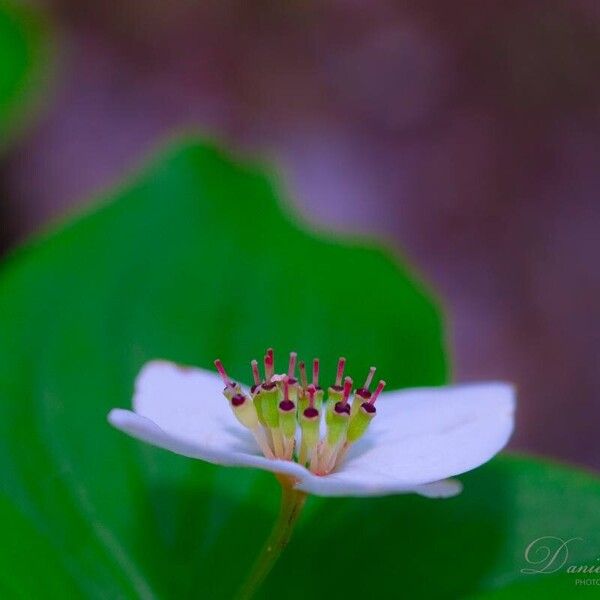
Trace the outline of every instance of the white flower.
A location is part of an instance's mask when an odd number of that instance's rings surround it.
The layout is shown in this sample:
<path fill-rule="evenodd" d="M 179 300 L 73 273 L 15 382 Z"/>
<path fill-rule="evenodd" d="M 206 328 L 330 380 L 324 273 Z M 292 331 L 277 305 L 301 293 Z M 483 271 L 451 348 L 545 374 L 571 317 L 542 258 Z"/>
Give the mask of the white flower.
<path fill-rule="evenodd" d="M 314 449 L 312 463 L 310 451 L 297 463 L 303 442 L 296 432 L 286 448 L 284 437 L 279 452 L 267 425 L 246 424 L 246 428 L 240 425 L 223 399 L 223 382 L 215 373 L 200 369 L 183 367 L 164 361 L 153 361 L 144 366 L 136 381 L 132 410 L 114 409 L 109 414 L 110 424 L 136 438 L 185 456 L 227 466 L 255 467 L 286 476 L 297 490 L 323 496 L 364 496 L 414 492 L 429 497 L 448 497 L 460 493 L 462 484 L 448 478 L 473 469 L 486 462 L 504 447 L 512 433 L 515 395 L 512 385 L 496 382 L 384 392 L 377 398 L 377 418 L 368 420 L 366 431 L 352 445 L 345 434 L 338 446 L 327 447 L 326 437 Z M 232 396 L 247 399 L 245 406 L 256 404 L 255 386 L 249 397 L 225 376 L 228 386 L 225 391 L 231 403 Z M 302 385 L 290 379 L 300 391 L 295 403 L 313 401 L 314 389 L 307 385 L 302 363 Z M 281 398 L 283 393 L 291 397 L 286 378 L 279 377 L 276 385 Z M 369 388 L 373 370 L 363 388 Z M 284 456 L 289 460 L 272 458 L 273 454 Z M 290 374 L 295 374 L 295 354 Z M 260 454 L 259 443 L 269 457 Z M 351 388 L 352 381 L 346 378 L 347 387 Z M 258 371 L 254 362 L 255 383 Z M 270 376 L 274 377 L 272 361 Z M 267 369 L 266 381 L 271 382 Z M 321 434 L 326 426 L 321 422 Z"/>

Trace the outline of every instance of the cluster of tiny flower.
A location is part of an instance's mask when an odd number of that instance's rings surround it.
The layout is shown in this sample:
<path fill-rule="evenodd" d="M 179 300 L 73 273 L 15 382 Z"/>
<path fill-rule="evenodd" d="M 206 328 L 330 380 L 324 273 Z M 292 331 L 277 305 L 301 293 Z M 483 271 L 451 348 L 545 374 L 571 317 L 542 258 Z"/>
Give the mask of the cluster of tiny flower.
<path fill-rule="evenodd" d="M 298 363 L 299 379 L 296 378 L 297 353 L 291 352 L 287 374 L 281 375 L 275 374 L 273 349 L 268 349 L 264 358 L 264 378 L 261 378 L 257 360 L 251 362 L 254 383 L 248 396 L 227 374 L 221 361 L 215 359 L 215 365 L 225 385 L 224 393 L 240 423 L 251 431 L 265 457 L 272 459 L 295 461 L 308 468 L 316 475 L 326 475 L 333 471 L 343 460 L 350 446 L 362 437 L 376 413 L 375 402 L 386 385 L 382 379 L 373 392 L 369 391 L 376 368 L 371 367 L 362 387 L 353 391 L 353 380 L 349 377 L 344 378 L 345 358 L 339 358 L 335 383 L 329 386 L 326 393 L 319 384 L 319 359 L 314 359 L 312 365 L 312 383 L 308 384 L 305 362 Z M 321 421 L 324 413 L 325 431 L 321 437 Z"/>

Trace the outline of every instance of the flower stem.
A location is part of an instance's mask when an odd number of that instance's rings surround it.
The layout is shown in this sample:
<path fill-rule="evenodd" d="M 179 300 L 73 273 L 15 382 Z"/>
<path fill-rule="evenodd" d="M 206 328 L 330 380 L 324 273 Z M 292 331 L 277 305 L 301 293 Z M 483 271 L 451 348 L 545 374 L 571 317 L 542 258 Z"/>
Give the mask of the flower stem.
<path fill-rule="evenodd" d="M 306 499 L 306 493 L 296 490 L 293 486 L 294 482 L 287 477 L 280 475 L 276 475 L 281 485 L 281 496 L 280 511 L 272 530 L 249 575 L 236 596 L 236 600 L 248 600 L 252 598 L 272 568 L 289 541 L 294 527 Z"/>

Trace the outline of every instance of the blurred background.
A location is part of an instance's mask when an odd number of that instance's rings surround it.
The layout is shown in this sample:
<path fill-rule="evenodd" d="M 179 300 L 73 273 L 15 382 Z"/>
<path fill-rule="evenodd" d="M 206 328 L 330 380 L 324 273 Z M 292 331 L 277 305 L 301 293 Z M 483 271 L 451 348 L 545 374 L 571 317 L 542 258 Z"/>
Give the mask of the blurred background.
<path fill-rule="evenodd" d="M 520 391 L 519 425 L 511 446 L 600 468 L 599 271 L 600 105 L 600 3 L 594 0 L 473 2 L 417 1 L 203 0 L 55 0 L 31 4 L 42 7 L 54 21 L 58 45 L 53 85 L 46 93 L 43 112 L 0 158 L 0 246 L 2 254 L 48 222 L 119 181 L 175 130 L 191 129 L 217 136 L 230 146 L 259 154 L 277 163 L 290 196 L 305 218 L 330 230 L 378 235 L 405 254 L 443 298 L 450 317 L 450 333 L 457 381 L 494 378 L 516 381 Z"/>

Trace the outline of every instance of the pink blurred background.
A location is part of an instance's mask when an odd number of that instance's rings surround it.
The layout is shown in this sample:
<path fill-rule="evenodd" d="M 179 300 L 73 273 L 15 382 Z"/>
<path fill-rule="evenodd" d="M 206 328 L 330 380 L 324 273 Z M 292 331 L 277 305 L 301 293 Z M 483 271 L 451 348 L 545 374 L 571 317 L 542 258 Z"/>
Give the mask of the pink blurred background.
<path fill-rule="evenodd" d="M 442 296 L 449 311 L 457 380 L 500 378 L 516 381 L 520 389 L 519 427 L 511 446 L 600 468 L 600 398 L 598 307 L 600 303 L 599 239 L 600 135 L 600 3 L 593 1 L 414 2 L 368 1 L 310 2 L 143 0 L 55 0 L 43 4 L 55 21 L 59 42 L 58 73 L 48 108 L 20 142 L 0 162 L 0 188 L 3 194 L 1 243 L 3 251 L 51 219 L 116 182 L 135 167 L 173 130 L 192 128 L 219 136 L 232 146 L 261 154 L 278 163 L 292 197 L 305 218 L 338 231 L 357 231 L 383 236 L 410 258 Z"/>

